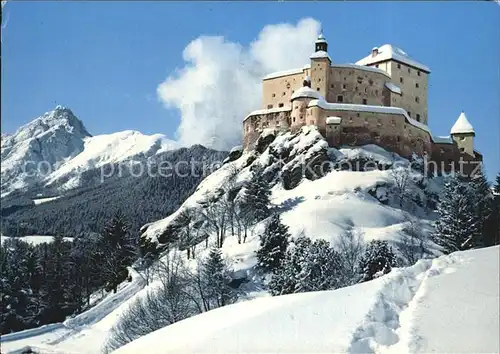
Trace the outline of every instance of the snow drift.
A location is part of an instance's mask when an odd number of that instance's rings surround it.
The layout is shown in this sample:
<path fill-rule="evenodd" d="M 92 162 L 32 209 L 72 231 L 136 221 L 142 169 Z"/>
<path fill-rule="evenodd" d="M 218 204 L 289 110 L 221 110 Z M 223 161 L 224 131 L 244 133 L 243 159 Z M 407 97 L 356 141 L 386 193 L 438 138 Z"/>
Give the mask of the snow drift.
<path fill-rule="evenodd" d="M 213 310 L 166 327 L 143 337 L 119 349 L 114 353 L 270 353 L 321 353 L 344 352 L 356 353 L 389 352 L 397 353 L 420 352 L 445 352 L 490 353 L 499 351 L 499 246 L 491 248 L 460 252 L 430 260 L 421 260 L 412 267 L 395 269 L 387 275 L 372 281 L 332 291 L 297 294 L 275 297 L 265 297 Z"/>

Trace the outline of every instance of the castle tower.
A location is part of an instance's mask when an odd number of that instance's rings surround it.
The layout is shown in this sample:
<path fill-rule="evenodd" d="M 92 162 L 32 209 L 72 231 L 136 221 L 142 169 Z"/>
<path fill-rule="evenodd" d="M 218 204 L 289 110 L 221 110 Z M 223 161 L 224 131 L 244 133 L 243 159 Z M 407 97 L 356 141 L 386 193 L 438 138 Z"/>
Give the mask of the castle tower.
<path fill-rule="evenodd" d="M 322 31 L 318 37 L 315 43 L 315 52 L 310 56 L 311 62 L 311 88 L 319 92 L 322 97 L 326 97 L 328 90 L 328 82 L 330 71 L 331 59 L 327 52 L 328 44 L 326 39 Z"/>
<path fill-rule="evenodd" d="M 462 111 L 456 122 L 451 129 L 450 133 L 453 140 L 461 152 L 467 154 L 471 156 L 475 156 L 474 149 L 474 142 L 475 132 L 472 125 L 468 120 L 464 112 Z"/>

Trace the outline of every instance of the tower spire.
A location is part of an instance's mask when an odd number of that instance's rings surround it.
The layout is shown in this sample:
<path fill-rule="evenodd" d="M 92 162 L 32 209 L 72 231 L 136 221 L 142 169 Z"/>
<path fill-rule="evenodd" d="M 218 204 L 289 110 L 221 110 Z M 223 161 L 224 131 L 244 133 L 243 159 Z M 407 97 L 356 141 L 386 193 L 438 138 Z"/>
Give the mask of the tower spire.
<path fill-rule="evenodd" d="M 322 28 L 319 34 L 315 43 L 315 51 L 318 52 L 320 51 L 327 52 L 327 50 L 328 44 L 323 32 L 323 30 Z"/>

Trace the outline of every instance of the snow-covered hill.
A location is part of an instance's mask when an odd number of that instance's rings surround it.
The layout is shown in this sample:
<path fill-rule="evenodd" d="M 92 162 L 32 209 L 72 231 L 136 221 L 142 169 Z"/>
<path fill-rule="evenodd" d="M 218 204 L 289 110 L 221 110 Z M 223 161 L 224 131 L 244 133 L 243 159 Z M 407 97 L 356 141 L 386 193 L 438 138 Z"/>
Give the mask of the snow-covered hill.
<path fill-rule="evenodd" d="M 235 185 L 235 189 L 241 188 L 256 170 L 261 170 L 273 187 L 271 200 L 279 209 L 284 223 L 289 226 L 292 237 L 303 235 L 312 239 L 323 239 L 333 242 L 347 230 L 360 234 L 366 242 L 376 239 L 398 242 L 403 228 L 408 225 L 408 220 L 415 217 L 423 230 L 430 230 L 430 223 L 433 218 L 432 213 L 427 207 L 441 187 L 440 179 L 425 179 L 421 172 L 408 168 L 408 161 L 375 145 L 339 149 L 328 148 L 327 143 L 315 127 L 307 126 L 296 134 L 288 133 L 275 137 L 269 132 L 262 134 L 260 142 L 260 150 L 247 152 L 237 159 L 224 165 L 200 183 L 197 189 L 175 213 L 144 228 L 143 238 L 154 244 L 169 243 L 169 226 L 176 223 L 177 216 L 186 208 L 201 208 L 203 203 L 212 198 L 218 198 L 226 192 L 228 185 Z M 321 172 L 320 166 L 349 164 L 362 166 L 367 161 L 382 168 L 368 171 L 336 170 Z M 408 173 L 405 189 L 405 208 L 401 208 L 398 198 L 398 181 L 404 173 Z M 229 253 L 235 240 L 227 239 Z M 249 243 L 256 242 L 252 247 L 257 247 L 258 239 L 249 238 Z M 383 169 L 397 163 L 398 169 Z M 259 232 L 258 226 L 255 233 Z"/>
<path fill-rule="evenodd" d="M 70 109 L 58 106 L 54 110 L 47 113 L 18 129 L 14 134 L 2 136 L 1 155 L 1 192 L 3 197 L 15 191 L 22 191 L 34 186 L 55 186 L 62 190 L 80 186 L 79 176 L 83 172 L 98 168 L 106 164 L 118 163 L 132 159 L 138 159 L 143 160 L 158 153 L 175 148 L 178 144 L 161 134 L 148 136 L 136 131 L 126 131 L 92 137 L 81 122 Z"/>
<path fill-rule="evenodd" d="M 279 297 L 265 297 L 213 310 L 166 327 L 143 337 L 117 350 L 116 354 L 127 353 L 331 353 L 426 353 L 432 352 L 499 353 L 499 246 L 485 249 L 455 253 L 432 260 L 422 260 L 412 267 L 393 270 L 390 274 L 372 281 L 333 291 L 318 292 L 288 295 Z"/>
<path fill-rule="evenodd" d="M 213 310 L 166 327 L 143 337 L 117 350 L 116 353 L 328 353 L 336 352 L 357 353 L 420 353 L 437 352 L 494 353 L 499 351 L 499 257 L 500 247 L 495 247 L 456 253 L 430 260 L 421 260 L 412 267 L 394 269 L 388 274 L 372 281 L 332 291 L 305 293 L 274 297 L 266 296 Z M 120 314 L 136 296 L 145 291 L 143 280 L 133 271 L 133 280 L 90 310 L 66 322 L 2 336 L 2 351 L 8 353 L 20 353 L 30 348 L 37 353 L 99 353 L 108 332 Z"/>

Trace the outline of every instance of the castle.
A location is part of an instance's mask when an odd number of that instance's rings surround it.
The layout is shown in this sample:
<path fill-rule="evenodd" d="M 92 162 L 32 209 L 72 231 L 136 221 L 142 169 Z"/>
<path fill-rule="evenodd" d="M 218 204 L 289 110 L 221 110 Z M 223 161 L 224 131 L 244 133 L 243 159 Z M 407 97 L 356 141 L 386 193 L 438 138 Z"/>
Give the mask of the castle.
<path fill-rule="evenodd" d="M 428 126 L 428 106 L 427 101 L 428 79 L 431 71 L 428 67 L 412 59 L 402 50 L 389 44 L 373 48 L 370 54 L 354 64 L 334 64 L 329 56 L 327 40 L 321 32 L 315 43 L 315 51 L 310 57 L 310 64 L 298 69 L 273 73 L 264 77 L 262 85 L 262 109 L 250 113 L 243 121 L 245 149 L 252 149 L 263 130 L 270 128 L 278 132 L 287 131 L 295 131 L 305 125 L 316 125 L 331 147 L 354 146 L 369 144 L 376 144 L 405 157 L 410 157 L 415 153 L 437 163 L 440 171 L 450 171 L 461 160 L 467 162 L 482 162 L 482 155 L 474 149 L 475 131 L 462 111 L 451 130 L 449 137 L 433 137 Z"/>

